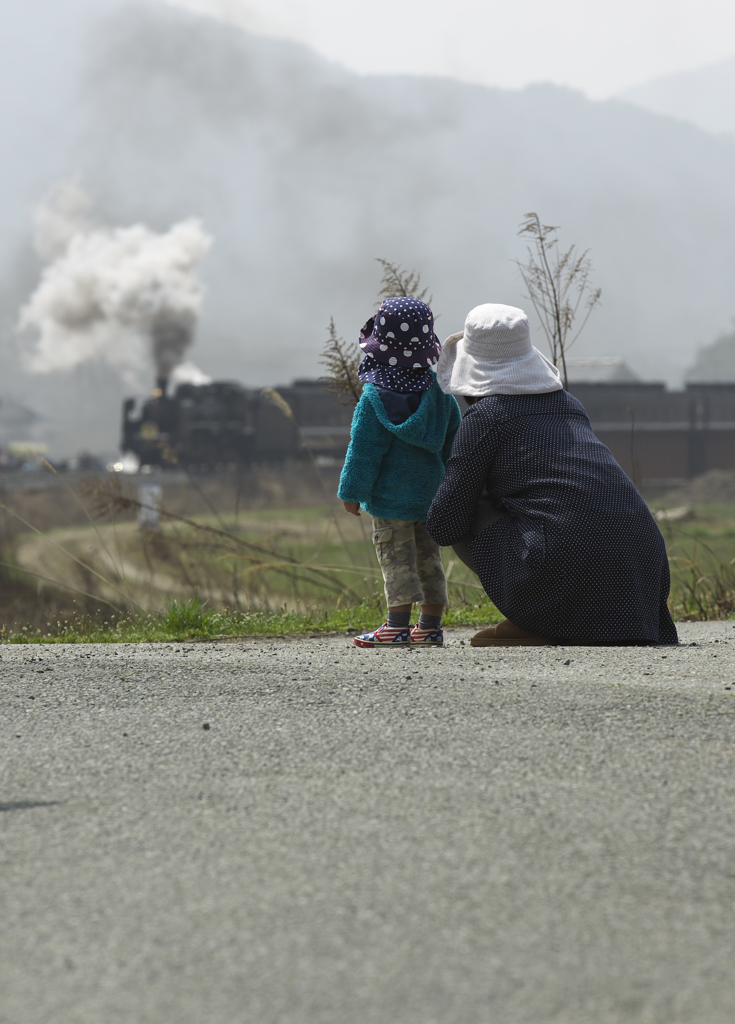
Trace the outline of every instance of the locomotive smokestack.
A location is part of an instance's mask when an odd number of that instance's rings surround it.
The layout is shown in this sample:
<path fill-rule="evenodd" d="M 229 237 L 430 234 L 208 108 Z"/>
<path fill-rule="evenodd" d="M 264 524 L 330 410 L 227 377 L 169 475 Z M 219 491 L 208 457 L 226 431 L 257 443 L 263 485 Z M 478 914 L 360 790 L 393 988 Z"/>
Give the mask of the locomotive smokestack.
<path fill-rule="evenodd" d="M 156 369 L 157 387 L 162 387 L 165 396 L 165 389 L 172 371 L 182 362 L 184 354 L 192 343 L 196 317 L 192 309 L 174 310 L 165 308 L 158 311 L 151 325 L 152 352 Z"/>
<path fill-rule="evenodd" d="M 156 378 L 156 384 L 152 394 L 154 398 L 166 397 L 168 384 L 168 377 L 163 375 L 158 375 Z"/>

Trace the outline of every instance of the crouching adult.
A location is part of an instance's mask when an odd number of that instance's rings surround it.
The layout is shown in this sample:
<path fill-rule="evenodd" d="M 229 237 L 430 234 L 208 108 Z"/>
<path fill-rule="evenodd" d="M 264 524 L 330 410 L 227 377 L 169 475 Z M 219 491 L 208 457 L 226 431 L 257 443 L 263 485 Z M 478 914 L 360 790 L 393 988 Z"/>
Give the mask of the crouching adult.
<path fill-rule="evenodd" d="M 437 366 L 437 380 L 444 393 L 465 397 L 470 406 L 457 433 L 444 477 L 427 516 L 427 530 L 440 545 L 452 545 L 476 572 L 487 595 L 507 619 L 478 633 L 471 641 L 474 646 L 538 645 L 552 642 L 609 645 L 677 644 L 679 638 L 667 606 L 670 578 L 665 542 L 643 499 L 607 449 L 595 436 L 581 402 L 564 390 L 557 370 L 531 343 L 528 319 L 520 308 L 485 303 L 468 313 L 464 331 L 446 340 Z"/>

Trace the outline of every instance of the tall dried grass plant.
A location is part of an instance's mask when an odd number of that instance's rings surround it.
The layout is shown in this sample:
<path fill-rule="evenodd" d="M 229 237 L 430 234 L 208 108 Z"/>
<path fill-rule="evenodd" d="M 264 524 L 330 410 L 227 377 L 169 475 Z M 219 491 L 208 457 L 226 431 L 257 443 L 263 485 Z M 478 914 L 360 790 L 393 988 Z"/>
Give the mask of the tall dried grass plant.
<path fill-rule="evenodd" d="M 363 386 L 357 375 L 362 356 L 359 348 L 355 343 L 349 344 L 337 334 L 333 317 L 331 317 L 327 337 L 319 362 L 326 367 L 324 390 L 346 400 L 339 401 L 341 405 L 357 404 L 361 396 Z"/>
<path fill-rule="evenodd" d="M 673 556 L 669 559 L 672 575 L 671 597 L 669 603 L 674 617 L 686 621 L 703 621 L 729 619 L 735 615 L 735 558 L 725 562 L 707 545 L 695 537 L 691 557 Z"/>
<path fill-rule="evenodd" d="M 340 403 L 346 405 L 352 404 L 357 405 L 361 396 L 363 386 L 356 375 L 363 356 L 357 342 L 349 343 L 339 336 L 332 316 L 328 329 L 328 336 L 321 354 L 320 363 L 326 367 L 324 390 L 347 400 Z M 382 275 L 376 301 L 378 307 L 385 298 L 404 296 L 418 299 L 430 305 L 433 300 L 432 295 L 427 298 L 428 288 L 421 288 L 421 274 L 415 270 L 408 272 L 403 270 L 402 265 L 380 258 L 375 259 L 382 266 Z"/>
<path fill-rule="evenodd" d="M 321 566 L 288 555 L 270 548 L 246 540 L 233 532 L 174 513 L 161 506 L 157 509 L 162 519 L 185 526 L 199 537 L 194 546 L 200 550 L 205 542 L 201 539 L 206 536 L 209 551 L 225 557 L 234 556 L 246 561 L 245 574 L 262 574 L 271 571 L 283 576 L 293 583 L 304 583 L 321 588 L 329 593 L 346 596 L 351 601 L 359 602 L 362 596 L 344 582 L 343 574 L 350 570 L 349 566 Z M 137 511 L 144 507 L 141 502 L 125 494 L 117 477 L 108 482 L 94 480 L 85 484 L 85 493 L 97 515 L 106 516 L 118 511 Z M 184 547 L 188 546 L 185 539 L 179 542 Z"/>
<path fill-rule="evenodd" d="M 393 263 L 381 258 L 375 260 L 382 266 L 382 276 L 378 296 L 378 305 L 385 299 L 404 296 L 424 301 L 427 305 L 431 305 L 433 298 L 429 293 L 428 287 L 421 288 L 421 274 L 414 270 L 409 272 L 404 270 L 400 264 Z"/>
<path fill-rule="evenodd" d="M 579 253 L 575 244 L 563 251 L 559 249 L 558 227 L 542 224 L 537 214 L 532 212 L 525 215 L 518 232 L 519 236 L 530 239 L 526 262 L 515 260 L 528 291 L 528 296 L 539 318 L 550 349 L 553 363 L 562 371 L 565 389 L 568 385 L 566 354 L 580 335 L 595 307 L 600 303 L 601 289 L 592 287 L 590 281 L 592 266 L 587 250 Z M 580 312 L 583 318 L 574 332 L 575 323 Z"/>
<path fill-rule="evenodd" d="M 331 516 L 345 551 L 350 561 L 354 564 L 354 558 L 333 508 L 333 497 L 328 492 L 324 479 L 312 450 L 306 441 L 290 405 L 275 389 L 267 388 L 262 390 L 261 394 L 276 407 L 293 423 L 302 446 L 307 452 L 325 498 L 330 509 Z"/>

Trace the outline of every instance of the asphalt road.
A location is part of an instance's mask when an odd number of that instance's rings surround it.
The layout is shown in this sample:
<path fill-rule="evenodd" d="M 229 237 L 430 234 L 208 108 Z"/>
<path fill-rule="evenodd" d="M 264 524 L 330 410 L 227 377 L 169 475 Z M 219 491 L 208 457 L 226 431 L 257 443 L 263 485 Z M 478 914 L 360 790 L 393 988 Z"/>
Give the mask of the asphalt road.
<path fill-rule="evenodd" d="M 735 623 L 684 626 L 679 649 L 472 649 L 455 636 L 446 650 L 359 652 L 342 639 L 243 644 L 0 648 L 0 1023 L 5 1024 L 301 1024 L 732 1024 L 735 1015 Z"/>

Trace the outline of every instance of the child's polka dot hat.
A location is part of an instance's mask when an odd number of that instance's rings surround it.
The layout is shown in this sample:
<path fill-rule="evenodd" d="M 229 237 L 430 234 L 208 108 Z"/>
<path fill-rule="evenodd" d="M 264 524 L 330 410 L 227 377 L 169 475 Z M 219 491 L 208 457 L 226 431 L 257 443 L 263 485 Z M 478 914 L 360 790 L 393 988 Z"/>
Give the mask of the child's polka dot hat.
<path fill-rule="evenodd" d="M 431 369 L 438 361 L 441 345 L 434 332 L 434 319 L 430 307 L 420 300 L 406 297 L 395 297 L 384 301 L 375 317 L 368 321 L 361 330 L 359 344 L 365 355 L 358 372 L 359 379 L 399 393 L 418 392 L 430 389 L 433 379 Z"/>

